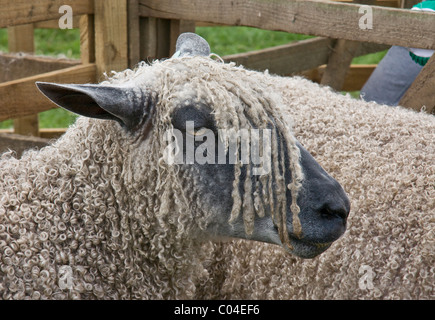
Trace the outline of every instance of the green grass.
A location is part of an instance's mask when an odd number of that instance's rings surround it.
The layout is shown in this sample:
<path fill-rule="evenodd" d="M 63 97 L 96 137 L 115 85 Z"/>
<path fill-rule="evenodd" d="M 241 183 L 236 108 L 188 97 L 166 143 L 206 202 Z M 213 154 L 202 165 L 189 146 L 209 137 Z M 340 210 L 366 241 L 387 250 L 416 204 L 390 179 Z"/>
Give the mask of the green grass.
<path fill-rule="evenodd" d="M 59 56 L 69 58 L 73 58 L 77 59 L 80 58 L 80 34 L 78 29 L 67 30 L 69 29 L 62 30 L 60 29 L 35 29 L 34 33 L 35 45 L 35 53 L 38 55 Z M 8 51 L 7 29 L 0 29 L 0 51 Z"/>
<path fill-rule="evenodd" d="M 197 33 L 207 40 L 211 48 L 212 52 L 222 56 L 232 54 L 262 49 L 265 48 L 285 44 L 294 41 L 307 39 L 312 37 L 306 35 L 296 34 L 291 34 L 283 32 L 262 30 L 248 27 L 199 27 L 195 29 Z"/>
<path fill-rule="evenodd" d="M 283 32 L 269 31 L 246 27 L 197 27 L 196 32 L 208 41 L 213 52 L 221 56 L 265 48 L 285 44 L 294 41 L 303 40 L 311 37 L 310 36 L 298 34 L 291 34 Z M 37 55 L 45 55 L 78 59 L 80 56 L 80 37 L 79 30 L 75 29 L 71 30 L 49 29 L 35 29 L 35 51 Z M 53 109 L 39 114 L 39 124 L 41 128 L 59 128 L 67 127 L 76 120 L 76 115 L 62 109 Z M 352 63 L 361 64 L 369 64 L 378 63 L 387 51 L 354 58 Z M 0 29 L 0 51 L 8 51 L 7 29 Z M 12 120 L 0 122 L 0 129 L 7 128 L 11 128 L 13 124 Z M 352 96 L 358 96 L 358 92 L 352 92 Z"/>
<path fill-rule="evenodd" d="M 8 41 L 7 30 L 5 29 L 0 29 L 0 51 L 8 51 Z"/>
<path fill-rule="evenodd" d="M 379 63 L 386 54 L 387 52 L 387 50 L 383 50 L 385 51 L 382 51 L 370 54 L 364 55 L 365 56 L 356 57 L 352 60 L 352 64 L 375 64 Z"/>

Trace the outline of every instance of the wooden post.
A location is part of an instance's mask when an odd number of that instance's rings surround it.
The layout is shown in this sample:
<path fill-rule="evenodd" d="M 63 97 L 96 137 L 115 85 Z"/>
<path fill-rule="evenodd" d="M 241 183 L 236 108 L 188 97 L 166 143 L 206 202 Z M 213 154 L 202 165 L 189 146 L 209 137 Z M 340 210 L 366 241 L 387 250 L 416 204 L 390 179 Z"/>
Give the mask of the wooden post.
<path fill-rule="evenodd" d="M 128 68 L 128 43 L 127 0 L 94 0 L 95 45 L 95 59 L 97 67 L 97 79 L 100 80 L 105 72 L 109 75 L 111 71 L 120 71 Z"/>
<path fill-rule="evenodd" d="M 164 19 L 157 19 L 156 22 L 156 58 L 158 59 L 165 58 L 169 58 L 170 56 L 170 20 Z"/>
<path fill-rule="evenodd" d="M 140 27 L 139 8 L 139 4 L 138 0 L 128 0 L 127 6 L 128 10 L 128 63 L 130 68 L 133 68 L 140 60 Z"/>
<path fill-rule="evenodd" d="M 34 28 L 32 23 L 23 25 L 8 27 L 8 42 L 9 52 L 15 52 L 34 53 Z M 39 136 L 39 119 L 38 114 L 36 114 L 14 119 L 14 133 L 18 134 L 25 135 Z"/>
<path fill-rule="evenodd" d="M 34 53 L 34 37 L 33 33 L 34 31 L 33 24 L 26 24 L 12 27 L 8 27 L 8 44 L 10 52 L 15 52 Z"/>
<path fill-rule="evenodd" d="M 146 61 L 150 62 L 156 59 L 168 58 L 170 55 L 170 20 L 164 19 L 152 18 L 140 18 L 140 59 Z"/>
<path fill-rule="evenodd" d="M 140 52 L 141 60 L 151 61 L 157 59 L 167 58 L 173 55 L 175 51 L 176 40 L 181 33 L 188 32 L 195 32 L 195 21 L 179 20 L 174 20 L 151 18 L 144 17 L 146 18 L 140 18 Z"/>
<path fill-rule="evenodd" d="M 141 17 L 139 20 L 140 37 L 139 50 L 140 60 L 147 61 L 151 61 L 157 58 L 157 18 L 153 18 Z"/>
<path fill-rule="evenodd" d="M 401 4 L 400 7 L 403 8 L 412 8 L 412 7 L 422 1 L 420 0 L 401 0 Z"/>
<path fill-rule="evenodd" d="M 321 81 L 321 85 L 327 85 L 338 91 L 342 89 L 345 80 L 346 74 L 350 66 L 351 62 L 357 51 L 359 46 L 359 42 L 341 39 L 338 39 L 329 57 L 328 63 Z"/>
<path fill-rule="evenodd" d="M 181 33 L 188 32 L 195 32 L 195 21 L 181 20 L 171 20 L 170 27 L 170 42 L 169 55 L 171 56 L 175 53 L 176 41 Z"/>
<path fill-rule="evenodd" d="M 95 36 L 94 19 L 94 15 L 82 15 L 79 20 L 80 36 L 80 50 L 81 60 L 82 64 L 95 63 Z"/>
<path fill-rule="evenodd" d="M 423 106 L 424 106 L 427 113 L 431 113 L 435 114 L 435 94 L 434 90 L 435 86 L 435 55 L 432 56 L 420 72 L 414 81 L 405 93 L 399 102 L 399 105 L 419 111 L 421 110 Z"/>

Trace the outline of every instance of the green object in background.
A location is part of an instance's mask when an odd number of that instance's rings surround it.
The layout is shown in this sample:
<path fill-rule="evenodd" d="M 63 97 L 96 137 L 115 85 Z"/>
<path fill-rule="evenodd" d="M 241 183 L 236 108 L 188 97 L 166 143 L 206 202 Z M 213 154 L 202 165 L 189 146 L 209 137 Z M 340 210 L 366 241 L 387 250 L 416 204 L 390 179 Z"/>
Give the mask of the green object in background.
<path fill-rule="evenodd" d="M 409 48 L 409 54 L 413 61 L 422 66 L 426 66 L 425 65 L 430 58 L 433 52 L 433 50 L 429 50 L 416 48 Z M 417 11 L 430 12 L 435 13 L 435 1 L 429 0 L 427 0 L 419 3 L 413 6 L 411 10 Z"/>
<path fill-rule="evenodd" d="M 410 57 L 411 55 L 412 60 L 422 66 L 426 66 L 425 65 L 430 58 L 431 57 L 422 57 L 417 55 L 410 51 L 409 52 Z"/>
<path fill-rule="evenodd" d="M 413 9 L 424 10 L 431 11 L 435 11 L 435 1 L 433 0 L 425 0 L 427 1 L 423 1 L 417 4 L 412 7 Z"/>

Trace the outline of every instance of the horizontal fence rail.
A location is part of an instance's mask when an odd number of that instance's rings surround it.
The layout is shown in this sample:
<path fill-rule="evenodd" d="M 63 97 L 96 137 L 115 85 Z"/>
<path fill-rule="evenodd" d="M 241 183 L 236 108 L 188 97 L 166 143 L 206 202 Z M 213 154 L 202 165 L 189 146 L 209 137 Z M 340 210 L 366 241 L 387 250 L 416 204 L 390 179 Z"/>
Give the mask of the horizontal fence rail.
<path fill-rule="evenodd" d="M 36 81 L 74 83 L 82 83 L 95 82 L 96 68 L 95 64 L 87 64 L 85 65 L 79 65 L 67 68 L 16 80 L 0 83 L 0 95 L 2 98 L 2 106 L 8 106 L 8 108 L 4 107 L 0 107 L 0 121 L 15 117 L 18 117 L 47 110 L 56 107 L 53 103 L 48 102 L 46 98 L 41 94 L 39 94 L 35 84 Z"/>
<path fill-rule="evenodd" d="M 94 1 L 86 0 L 40 0 L 36 1 L 32 0 L 0 0 L 0 28 L 32 23 L 56 19 L 60 18 L 59 8 L 63 5 L 70 5 L 75 15 L 90 14 L 94 14 Z"/>
<path fill-rule="evenodd" d="M 371 42 L 392 45 L 408 46 L 431 49 L 435 49 L 435 15 L 430 13 L 414 12 L 415 11 L 377 6 L 371 6 L 373 14 L 373 29 L 360 29 L 359 22 L 363 15 L 359 11 L 362 4 L 306 0 L 302 1 L 288 0 L 276 0 L 272 1 L 254 0 L 233 1 L 223 0 L 190 0 L 184 1 L 162 0 L 139 0 L 139 12 L 141 16 L 169 19 L 194 20 L 200 20 L 204 22 L 228 25 L 249 26 L 263 29 L 305 34 L 358 41 Z"/>

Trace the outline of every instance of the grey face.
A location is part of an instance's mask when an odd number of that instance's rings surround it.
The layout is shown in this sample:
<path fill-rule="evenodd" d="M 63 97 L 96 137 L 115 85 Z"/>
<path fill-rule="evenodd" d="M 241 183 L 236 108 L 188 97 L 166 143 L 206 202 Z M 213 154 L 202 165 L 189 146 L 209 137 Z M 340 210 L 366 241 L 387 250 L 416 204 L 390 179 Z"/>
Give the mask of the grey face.
<path fill-rule="evenodd" d="M 245 208 L 242 206 L 238 219 L 232 223 L 228 223 L 233 205 L 232 197 L 235 165 L 230 163 L 228 153 L 224 164 L 218 162 L 219 129 L 215 121 L 210 108 L 203 104 L 195 106 L 188 103 L 175 110 L 172 116 L 172 123 L 175 129 L 179 130 L 183 136 L 183 142 L 189 135 L 207 131 L 215 133 L 203 139 L 199 138 L 194 144 L 195 152 L 210 137 L 216 140 L 209 144 L 215 146 L 213 163 L 200 164 L 196 162 L 189 164 L 184 161 L 180 166 L 180 175 L 190 174 L 191 178 L 197 181 L 197 199 L 201 199 L 197 205 L 205 211 L 213 211 L 213 218 L 207 228 L 207 232 L 218 237 L 226 237 L 245 238 L 282 245 L 278 229 L 267 212 L 271 211 L 270 205 L 263 196 L 261 200 L 266 212 L 265 217 L 256 217 L 254 231 L 250 236 L 246 234 L 243 218 Z M 305 149 L 297 142 L 301 155 L 301 162 L 305 178 L 298 196 L 298 204 L 301 210 L 299 216 L 302 229 L 302 235 L 292 233 L 293 216 L 288 205 L 287 214 L 287 228 L 292 249 L 287 248 L 291 253 L 304 258 L 313 258 L 325 250 L 344 233 L 346 226 L 346 221 L 350 208 L 349 200 L 339 183 L 328 175 Z M 287 148 L 282 153 L 285 159 L 285 181 L 287 185 L 291 182 L 290 158 Z M 259 175 L 251 175 L 252 190 L 259 186 L 260 193 L 268 188 Z M 247 172 L 247 166 L 242 164 L 240 182 L 238 186 L 240 195 L 247 196 L 244 191 Z M 183 160 L 187 159 L 188 148 L 183 143 L 180 148 L 183 153 Z M 276 200 L 278 196 L 275 186 L 276 182 L 272 180 L 272 196 Z M 287 204 L 291 202 L 291 191 L 286 189 Z M 186 123 L 194 123 L 193 128 L 186 128 Z"/>

